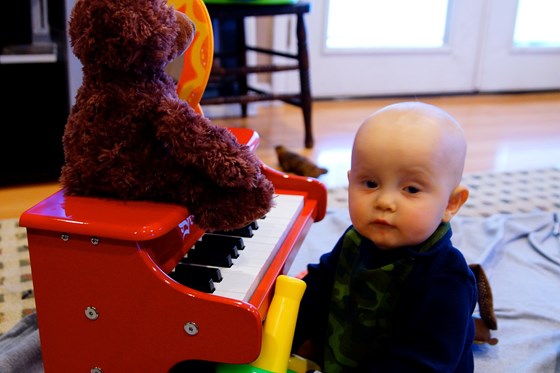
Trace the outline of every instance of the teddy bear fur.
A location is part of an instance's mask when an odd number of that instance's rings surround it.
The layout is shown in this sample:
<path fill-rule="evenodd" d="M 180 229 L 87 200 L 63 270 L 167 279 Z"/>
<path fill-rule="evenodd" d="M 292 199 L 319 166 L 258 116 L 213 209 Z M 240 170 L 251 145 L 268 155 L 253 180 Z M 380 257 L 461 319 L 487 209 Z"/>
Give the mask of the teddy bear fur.
<path fill-rule="evenodd" d="M 69 23 L 69 36 L 73 52 L 82 63 L 83 81 L 68 119 L 63 137 L 65 162 L 62 168 L 60 181 L 67 195 L 107 197 L 125 200 L 145 200 L 179 204 L 186 207 L 198 225 L 207 230 L 225 230 L 240 227 L 264 215 L 273 205 L 274 187 L 262 172 L 262 163 L 248 147 L 240 144 L 232 133 L 225 128 L 214 125 L 209 119 L 199 114 L 185 101 L 178 97 L 174 80 L 164 70 L 165 66 L 185 51 L 192 41 L 195 31 L 194 23 L 183 14 L 168 6 L 165 0 L 78 0 L 73 7 Z"/>

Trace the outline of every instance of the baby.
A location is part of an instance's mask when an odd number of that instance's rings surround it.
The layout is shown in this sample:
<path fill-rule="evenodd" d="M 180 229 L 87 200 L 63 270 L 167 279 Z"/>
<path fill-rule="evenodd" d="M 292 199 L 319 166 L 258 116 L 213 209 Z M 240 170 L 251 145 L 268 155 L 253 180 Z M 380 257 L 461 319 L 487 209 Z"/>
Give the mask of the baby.
<path fill-rule="evenodd" d="M 461 184 L 466 152 L 466 143 L 463 132 L 457 121 L 444 111 L 434 106 L 417 102 L 404 102 L 385 107 L 367 118 L 356 133 L 352 151 L 351 168 L 348 172 L 349 188 L 349 211 L 352 224 L 339 239 L 332 251 L 323 255 L 318 264 L 310 264 L 304 280 L 308 286 L 301 303 L 293 346 L 295 352 L 319 363 L 324 373 L 349 372 L 473 372 L 472 347 L 474 332 L 472 316 L 477 300 L 476 281 L 463 256 L 451 243 L 450 221 L 468 198 L 468 189 Z"/>

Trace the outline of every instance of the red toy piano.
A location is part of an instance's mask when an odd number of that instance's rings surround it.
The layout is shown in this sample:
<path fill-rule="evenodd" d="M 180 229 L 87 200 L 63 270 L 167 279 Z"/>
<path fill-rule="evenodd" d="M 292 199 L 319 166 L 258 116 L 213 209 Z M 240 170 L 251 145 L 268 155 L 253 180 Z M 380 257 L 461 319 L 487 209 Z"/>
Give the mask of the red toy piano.
<path fill-rule="evenodd" d="M 20 225 L 27 227 L 30 257 L 45 372 L 166 372 L 179 362 L 190 360 L 203 360 L 236 364 L 250 363 L 258 357 L 261 348 L 262 326 L 272 297 L 276 277 L 287 272 L 311 224 L 322 219 L 326 209 L 326 190 L 323 184 L 314 179 L 284 174 L 263 165 L 264 173 L 275 185 L 277 205 L 267 215 L 255 222 L 243 232 L 207 234 L 194 224 L 186 209 L 180 206 L 150 202 L 126 202 L 108 199 L 65 196 L 63 189 L 21 214 Z M 255 148 L 259 140 L 257 134 L 248 129 L 231 129 L 241 141 Z M 212 252 L 226 252 L 225 260 L 212 257 L 208 266 L 200 259 L 207 239 Z M 190 279 L 190 272 L 201 273 L 208 270 L 212 271 L 197 279 Z M 217 248 L 220 237 L 229 249 Z"/>
<path fill-rule="evenodd" d="M 311 224 L 322 219 L 326 210 L 326 188 L 315 179 L 287 175 L 263 165 L 263 173 L 275 184 L 276 206 L 265 216 L 239 232 L 208 234 L 195 224 L 185 207 L 159 203 L 65 196 L 63 189 L 24 212 L 20 218 L 20 225 L 27 228 L 29 250 L 43 362 L 46 373 L 90 373 L 166 372 L 184 361 L 204 361 L 238 364 L 250 363 L 260 355 L 264 319 L 271 302 L 277 277 L 287 272 Z M 187 59 L 197 59 L 183 74 L 196 73 L 197 89 L 183 84 L 194 80 L 191 76 L 179 81 L 179 94 L 201 112 L 198 102 L 207 81 L 212 55 L 211 25 L 203 0 L 169 0 L 178 9 L 187 12 L 198 26 L 194 44 L 198 53 L 191 51 Z M 241 143 L 255 150 L 259 141 L 258 134 L 248 129 L 231 129 Z"/>

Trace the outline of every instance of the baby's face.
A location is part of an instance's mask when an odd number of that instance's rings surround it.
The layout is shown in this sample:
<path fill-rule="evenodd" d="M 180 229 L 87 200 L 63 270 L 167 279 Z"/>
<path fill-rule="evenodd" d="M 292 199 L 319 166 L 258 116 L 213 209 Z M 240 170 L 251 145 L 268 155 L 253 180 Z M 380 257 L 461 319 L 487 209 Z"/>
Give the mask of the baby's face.
<path fill-rule="evenodd" d="M 455 138 L 454 129 L 448 134 L 446 125 L 441 125 L 433 118 L 414 112 L 397 112 L 381 113 L 380 118 L 372 117 L 360 130 L 354 144 L 351 169 L 348 174 L 349 182 L 349 201 L 350 217 L 355 228 L 381 248 L 388 249 L 418 244 L 424 241 L 434 232 L 441 222 L 450 220 L 452 215 L 448 214 L 448 203 L 453 191 L 458 184 L 462 170 L 461 158 L 465 152 L 460 149 L 462 137 Z M 460 152 L 458 157 L 454 150 Z"/>

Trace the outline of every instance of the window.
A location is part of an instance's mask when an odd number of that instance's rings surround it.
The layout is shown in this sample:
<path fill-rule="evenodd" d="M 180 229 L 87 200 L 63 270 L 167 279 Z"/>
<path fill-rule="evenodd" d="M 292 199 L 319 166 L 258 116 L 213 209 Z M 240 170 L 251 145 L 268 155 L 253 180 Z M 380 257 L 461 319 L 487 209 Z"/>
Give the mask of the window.
<path fill-rule="evenodd" d="M 519 0 L 516 19 L 514 35 L 514 46 L 518 48 L 529 48 L 533 47 L 542 48 L 560 47 L 560 23 L 558 19 L 560 12 L 560 2 L 557 0 Z"/>
<path fill-rule="evenodd" d="M 448 13 L 448 0 L 330 0 L 329 5 L 327 25 L 326 44 L 327 49 L 347 49 L 354 50 L 378 48 L 435 48 L 442 47 L 446 41 L 446 28 Z"/>

